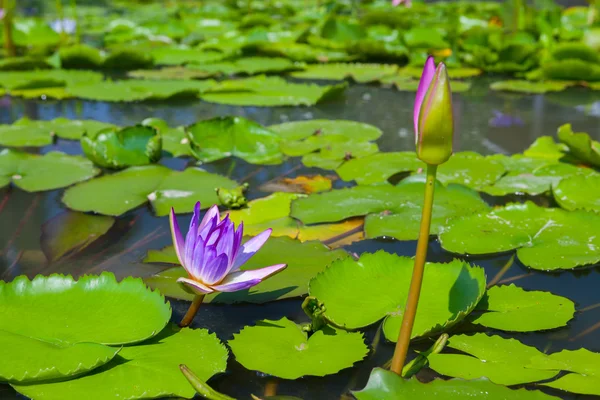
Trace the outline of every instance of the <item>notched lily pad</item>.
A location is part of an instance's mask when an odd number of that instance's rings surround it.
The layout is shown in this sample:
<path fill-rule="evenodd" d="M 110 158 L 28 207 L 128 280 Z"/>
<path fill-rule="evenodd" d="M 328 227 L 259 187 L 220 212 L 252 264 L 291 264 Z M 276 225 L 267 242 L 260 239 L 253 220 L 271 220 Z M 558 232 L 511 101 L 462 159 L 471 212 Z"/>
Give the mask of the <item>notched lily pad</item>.
<path fill-rule="evenodd" d="M 14 281 L 8 283 L 0 281 L 0 329 L 25 336 L 48 340 L 58 340 L 64 343 L 94 342 L 111 345 L 138 343 L 155 335 L 163 329 L 171 316 L 171 308 L 162 295 L 148 289 L 140 279 L 129 277 L 118 283 L 113 274 L 105 272 L 98 276 L 88 275 L 76 280 L 69 276 L 54 274 L 46 277 L 39 275 L 31 281 L 25 276 L 16 277 Z M 94 310 L 93 318 L 89 318 L 90 310 Z M 46 321 L 43 325 L 38 321 Z"/>
<path fill-rule="evenodd" d="M 237 359 L 246 369 L 258 371 L 285 379 L 295 379 L 305 376 L 323 376 L 333 374 L 343 369 L 352 367 L 354 363 L 362 360 L 367 354 L 369 350 L 365 344 L 362 333 L 351 333 L 327 327 L 314 333 L 308 338 L 302 328 L 286 318 L 277 321 L 269 320 L 258 321 L 255 326 L 246 327 L 236 334 L 228 343 Z"/>

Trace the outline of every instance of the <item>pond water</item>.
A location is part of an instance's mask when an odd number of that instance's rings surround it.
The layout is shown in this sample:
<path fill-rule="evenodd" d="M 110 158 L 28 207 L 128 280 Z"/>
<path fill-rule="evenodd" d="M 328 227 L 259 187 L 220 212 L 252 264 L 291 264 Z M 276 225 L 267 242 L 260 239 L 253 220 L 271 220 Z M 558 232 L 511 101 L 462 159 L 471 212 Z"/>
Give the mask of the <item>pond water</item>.
<path fill-rule="evenodd" d="M 109 103 L 78 101 L 27 101 L 8 97 L 0 99 L 0 123 L 10 123 L 23 116 L 44 120 L 59 117 L 100 120 L 121 125 L 133 125 L 148 117 L 163 118 L 172 127 L 220 115 L 237 115 L 253 119 L 264 125 L 318 118 L 355 120 L 375 125 L 385 132 L 378 143 L 382 151 L 413 150 L 412 110 L 414 94 L 374 86 L 351 85 L 344 98 L 313 107 L 295 108 L 286 107 L 264 108 L 223 106 L 203 102 Z M 146 206 L 120 216 L 109 233 L 86 249 L 64 260 L 48 265 L 40 247 L 40 226 L 65 209 L 60 200 L 62 190 L 29 194 L 13 187 L 0 190 L 0 279 L 8 281 L 21 274 L 31 276 L 58 272 L 76 275 L 113 271 L 119 279 L 129 275 L 146 277 L 165 268 L 160 266 L 141 263 L 148 249 L 159 249 L 171 243 L 167 218 L 156 218 Z M 470 150 L 485 154 L 521 152 L 539 136 L 554 135 L 559 124 L 571 122 L 575 131 L 588 132 L 594 139 L 600 139 L 600 95 L 582 90 L 572 90 L 558 94 L 527 96 L 506 95 L 488 91 L 488 81 L 480 78 L 469 93 L 454 95 L 456 132 L 454 151 Z M 600 308 L 597 292 L 600 284 L 600 268 L 586 268 L 575 272 L 565 271 L 558 274 L 531 271 L 516 261 L 499 280 L 503 283 L 515 282 L 526 289 L 544 290 L 573 299 L 579 311 L 567 328 L 539 333 L 509 335 L 525 343 L 547 350 L 586 348 L 597 353 L 600 349 Z M 284 316 L 296 322 L 308 321 L 300 307 L 301 300 L 285 300 L 262 305 L 203 305 L 192 326 L 208 328 L 226 341 L 243 327 L 259 319 L 278 319 Z M 394 345 L 381 340 L 376 352 L 357 367 L 326 378 L 312 378 L 279 382 L 277 392 L 309 399 L 337 399 L 349 390 L 363 387 L 372 368 L 383 364 L 391 358 Z M 203 166 L 209 171 L 227 175 L 238 181 L 250 183 L 249 199 L 265 196 L 257 189 L 260 184 L 282 177 L 324 172 L 303 168 L 298 158 L 273 167 L 255 166 L 231 159 Z M 247 370 L 230 360 L 227 374 L 216 377 L 210 382 L 216 390 L 235 397 L 248 398 L 249 393 L 262 394 L 270 380 Z M 344 248 L 359 253 L 384 249 L 389 252 L 410 256 L 414 255 L 416 243 L 385 240 L 364 240 Z M 508 254 L 494 257 L 476 257 L 468 260 L 484 267 L 489 281 L 497 275 L 510 258 Z M 55 145 L 32 151 L 60 150 L 72 154 L 80 153 L 80 143 L 59 140 Z M 436 240 L 431 240 L 428 259 L 432 261 L 450 261 L 454 256 L 442 250 Z M 178 170 L 194 163 L 191 159 L 165 158 L 160 162 Z M 173 321 L 179 321 L 187 308 L 187 302 L 173 302 Z M 20 398 L 7 385 L 1 385 L 0 400 Z M 376 336 L 377 326 L 367 331 L 366 340 L 370 344 Z M 576 398 L 560 392 L 551 393 L 564 398 Z M 190 218 L 181 216 L 180 223 L 185 225 Z M 424 379 L 433 372 L 422 371 Z M 512 126 L 502 126 L 508 121 Z"/>

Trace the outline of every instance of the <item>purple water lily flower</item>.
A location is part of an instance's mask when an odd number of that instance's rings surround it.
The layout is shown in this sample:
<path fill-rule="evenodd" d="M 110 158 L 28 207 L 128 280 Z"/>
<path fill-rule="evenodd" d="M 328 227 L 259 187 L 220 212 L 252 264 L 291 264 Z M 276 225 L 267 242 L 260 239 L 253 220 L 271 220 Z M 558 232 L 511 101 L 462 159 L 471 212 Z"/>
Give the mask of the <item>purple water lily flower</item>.
<path fill-rule="evenodd" d="M 503 113 L 497 110 L 493 110 L 494 117 L 489 120 L 489 126 L 494 127 L 503 127 L 520 126 L 524 126 L 524 122 L 520 117 L 516 116 L 512 116 L 508 114 Z"/>
<path fill-rule="evenodd" d="M 259 269 L 240 271 L 240 267 L 245 263 L 264 245 L 272 232 L 270 228 L 242 244 L 243 230 L 243 223 L 236 229 L 228 214 L 221 221 L 217 206 L 211 207 L 200 222 L 200 201 L 195 206 L 193 215 L 185 241 L 179 228 L 173 207 L 170 213 L 170 223 L 173 241 L 179 261 L 188 274 L 189 278 L 179 278 L 178 281 L 197 294 L 201 296 L 215 292 L 232 292 L 247 289 L 258 284 L 264 279 L 283 270 L 287 264 L 279 264 Z"/>
<path fill-rule="evenodd" d="M 395 7 L 399 5 L 404 3 L 406 7 L 411 7 L 411 0 L 392 0 L 392 5 Z"/>

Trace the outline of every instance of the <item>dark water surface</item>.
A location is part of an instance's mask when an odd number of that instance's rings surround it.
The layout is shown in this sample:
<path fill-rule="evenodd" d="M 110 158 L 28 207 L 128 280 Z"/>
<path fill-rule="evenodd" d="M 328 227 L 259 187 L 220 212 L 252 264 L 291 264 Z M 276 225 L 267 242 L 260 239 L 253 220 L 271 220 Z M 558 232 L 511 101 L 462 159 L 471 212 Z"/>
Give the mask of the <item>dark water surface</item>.
<path fill-rule="evenodd" d="M 27 101 L 5 97 L 0 100 L 0 123 L 10 123 L 23 116 L 35 119 L 69 118 L 96 119 L 122 125 L 135 124 L 148 117 L 163 118 L 173 127 L 220 115 L 237 115 L 253 119 L 265 125 L 316 118 L 355 120 L 376 125 L 385 132 L 379 142 L 382 151 L 414 150 L 412 107 L 414 94 L 374 86 L 352 85 L 343 99 L 312 107 L 295 108 L 285 107 L 265 108 L 222 106 L 199 101 L 148 103 L 103 103 L 73 100 L 59 101 Z M 148 207 L 138 208 L 120 217 L 109 233 L 82 252 L 49 266 L 40 248 L 40 228 L 42 224 L 65 209 L 60 200 L 62 190 L 29 194 L 15 188 L 0 189 L 0 279 L 9 281 L 21 274 L 31 276 L 57 272 L 78 275 L 112 270 L 119 279 L 129 275 L 147 277 L 165 267 L 140 263 L 147 250 L 161 248 L 171 243 L 167 218 L 156 218 Z M 584 90 L 572 90 L 560 94 L 525 96 L 494 93 L 487 90 L 488 80 L 478 80 L 470 93 L 454 95 L 456 132 L 455 151 L 471 150 L 485 154 L 521 152 L 539 136 L 554 135 L 559 124 L 571 122 L 575 131 L 585 131 L 600 140 L 600 95 Z M 530 271 L 517 261 L 501 279 L 502 283 L 514 282 L 526 289 L 546 290 L 569 298 L 576 302 L 578 313 L 566 328 L 539 333 L 509 335 L 548 352 L 583 347 L 600 353 L 600 317 L 600 293 L 600 270 L 597 266 L 570 272 L 548 273 Z M 260 319 L 278 319 L 285 316 L 297 322 L 307 321 L 300 307 L 301 300 L 285 300 L 262 305 L 204 305 L 192 326 L 209 328 L 225 341 L 244 326 Z M 278 394 L 296 395 L 305 399 L 338 399 L 347 389 L 363 388 L 371 368 L 382 365 L 391 357 L 393 345 L 382 340 L 375 353 L 357 367 L 326 378 L 312 378 L 279 382 Z M 250 199 L 267 195 L 256 190 L 259 185 L 282 176 L 293 176 L 322 171 L 303 168 L 298 159 L 292 159 L 282 165 L 269 167 L 252 166 L 239 160 L 227 160 L 202 166 L 207 170 L 224 174 L 231 170 L 231 178 L 251 184 Z M 216 389 L 237 398 L 248 399 L 250 392 L 261 396 L 268 379 L 246 370 L 234 361 L 229 362 L 228 373 L 210 381 Z M 367 240 L 345 247 L 358 253 L 381 249 L 403 255 L 413 256 L 417 242 Z M 493 257 L 479 257 L 468 260 L 484 267 L 490 281 L 510 258 L 510 254 Z M 59 140 L 55 145 L 29 151 L 45 152 L 59 150 L 73 154 L 81 153 L 79 142 Z M 449 261 L 453 256 L 442 250 L 436 240 L 431 240 L 429 256 L 430 261 Z M 160 162 L 178 170 L 193 164 L 193 160 L 167 158 Z M 503 127 L 492 126 L 507 119 L 497 117 L 499 113 L 521 120 L 520 124 Z M 186 302 L 173 302 L 174 320 L 179 321 L 187 307 Z M 14 399 L 19 397 L 7 386 L 0 385 L 0 399 Z M 368 344 L 376 337 L 377 325 L 365 334 Z M 554 395 L 570 398 L 586 399 L 592 396 L 567 397 L 564 393 L 549 391 Z M 421 371 L 424 380 L 433 375 L 432 371 Z"/>

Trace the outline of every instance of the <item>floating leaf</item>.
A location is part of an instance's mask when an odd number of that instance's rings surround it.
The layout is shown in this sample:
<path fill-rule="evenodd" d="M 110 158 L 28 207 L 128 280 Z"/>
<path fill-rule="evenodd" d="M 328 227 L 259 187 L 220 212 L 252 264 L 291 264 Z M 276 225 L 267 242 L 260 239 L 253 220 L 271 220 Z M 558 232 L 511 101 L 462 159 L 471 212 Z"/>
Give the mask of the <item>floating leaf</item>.
<path fill-rule="evenodd" d="M 91 215 L 75 212 L 68 211 L 58 215 L 43 224 L 41 228 L 42 233 L 40 240 L 42 249 L 48 261 L 51 262 L 55 261 L 72 251 L 81 251 L 108 231 L 113 225 L 115 221 L 113 217 Z"/>
<path fill-rule="evenodd" d="M 505 81 L 498 81 L 491 84 L 490 89 L 497 91 L 505 91 L 521 93 L 540 94 L 550 92 L 559 92 L 564 90 L 573 85 L 573 82 L 563 81 L 549 81 L 535 82 L 524 80 L 507 80 Z"/>
<path fill-rule="evenodd" d="M 391 214 L 385 213 L 368 215 L 365 220 L 365 234 L 367 238 L 390 237 L 400 240 L 414 240 L 418 238 L 422 213 L 422 200 L 425 184 L 421 182 L 402 182 L 398 187 L 405 189 L 396 201 L 401 204 L 400 208 L 396 207 L 395 212 Z M 478 193 L 460 185 L 451 184 L 446 187 L 441 185 L 436 188 L 430 232 L 431 235 L 437 235 L 449 220 L 487 210 L 488 206 L 480 197 Z"/>
<path fill-rule="evenodd" d="M 393 372 L 376 367 L 371 373 L 369 380 L 365 388 L 359 391 L 353 391 L 352 394 L 359 400 L 428 400 L 434 398 L 438 398 L 446 400 L 462 400 L 466 398 L 479 398 L 489 400 L 543 400 L 558 399 L 539 391 L 533 391 L 525 389 L 513 390 L 500 385 L 496 385 L 485 379 L 468 381 L 459 379 L 445 380 L 437 379 L 428 383 L 421 383 L 415 378 L 408 380 L 403 379 Z"/>
<path fill-rule="evenodd" d="M 321 86 L 314 84 L 301 84 L 289 83 L 279 77 L 266 77 L 261 75 L 256 77 L 222 82 L 206 91 L 201 97 L 204 101 L 215 103 L 239 106 L 294 106 L 301 105 L 310 106 L 341 95 L 346 88 L 347 84 L 342 84 L 326 86 Z"/>
<path fill-rule="evenodd" d="M 536 139 L 523 153 L 526 157 L 538 158 L 542 158 L 551 160 L 556 161 L 563 157 L 566 150 L 568 150 L 568 147 L 560 143 L 556 143 L 551 136 L 541 136 Z"/>
<path fill-rule="evenodd" d="M 118 283 L 113 274 L 105 272 L 98 276 L 88 275 L 76 281 L 70 276 L 54 274 L 47 277 L 39 275 L 30 281 L 26 276 L 20 276 L 10 283 L 0 282 L 0 329 L 26 336 L 47 340 L 59 340 L 65 343 L 93 342 L 113 345 L 135 343 L 143 341 L 155 335 L 162 330 L 169 320 L 171 313 L 170 307 L 161 294 L 149 290 L 140 279 L 129 277 Z M 38 321 L 46 321 L 42 325 Z"/>
<path fill-rule="evenodd" d="M 0 152 L 0 188 L 12 182 L 16 186 L 26 191 L 31 192 L 50 190 L 65 187 L 91 178 L 100 173 L 89 160 L 80 156 L 71 156 L 58 152 L 50 152 L 42 156 L 6 149 Z"/>
<path fill-rule="evenodd" d="M 570 373 L 548 383 L 540 383 L 542 385 L 574 393 L 592 395 L 600 395 L 600 354 L 592 352 L 586 349 L 579 349 L 574 351 L 566 350 L 548 355 L 539 355 L 532 358 L 528 367 L 545 370 L 558 370 L 569 371 Z"/>
<path fill-rule="evenodd" d="M 418 88 L 419 84 L 419 80 L 409 78 L 400 74 L 395 76 L 387 76 L 381 78 L 381 82 L 385 85 L 393 85 L 398 91 L 411 92 L 416 92 Z M 471 83 L 463 81 L 453 81 L 451 84 L 452 92 L 459 93 L 468 91 L 471 87 Z"/>
<path fill-rule="evenodd" d="M 560 141 L 568 146 L 569 150 L 575 157 L 584 162 L 594 166 L 600 167 L 600 142 L 593 141 L 587 133 L 573 133 L 571 126 L 571 124 L 566 124 L 559 127 L 557 135 Z"/>
<path fill-rule="evenodd" d="M 182 329 L 178 333 L 167 327 L 160 335 L 140 345 L 124 347 L 113 361 L 98 369 L 94 373 L 72 380 L 60 382 L 30 385 L 12 385 L 18 392 L 28 397 L 53 400 L 74 400 L 83 398 L 94 400 L 113 398 L 126 398 L 131 399 L 144 398 L 175 397 L 192 398 L 196 392 L 181 372 L 178 366 L 183 363 L 193 369 L 200 379 L 207 380 L 214 375 L 225 370 L 228 353 L 217 337 L 204 329 Z"/>
<path fill-rule="evenodd" d="M 362 333 L 350 333 L 329 328 L 317 331 L 308 338 L 302 328 L 286 318 L 277 321 L 271 320 L 258 321 L 255 326 L 246 327 L 236 334 L 228 343 L 238 362 L 246 368 L 286 379 L 297 379 L 303 376 L 323 376 L 333 374 L 343 369 L 352 367 L 354 363 L 362 360 L 369 351 L 365 344 Z"/>
<path fill-rule="evenodd" d="M 304 69 L 304 64 L 300 63 L 294 62 L 286 58 L 274 57 L 261 57 L 256 56 L 252 57 L 245 57 L 230 61 L 224 61 L 213 63 L 200 65 L 192 67 L 204 72 L 212 74 L 234 75 L 239 74 L 253 75 L 263 73 L 277 73 L 300 70 Z"/>
<path fill-rule="evenodd" d="M 103 129 L 115 127 L 113 124 L 92 120 L 72 120 L 60 117 L 49 121 L 20 120 L 24 126 L 33 126 L 44 129 L 51 135 L 55 135 L 61 138 L 66 139 L 79 140 L 84 133 L 91 137 L 95 137 L 97 133 Z"/>
<path fill-rule="evenodd" d="M 214 189 L 221 188 L 232 189 L 238 186 L 236 182 L 222 176 L 209 173 L 197 168 L 188 168 L 183 171 L 174 171 L 159 165 L 149 165 L 151 166 L 132 167 L 111 175 L 103 176 L 75 186 L 67 190 L 63 196 L 63 201 L 69 208 L 79 211 L 87 212 L 91 211 L 102 214 L 118 216 L 145 203 L 149 200 L 158 216 L 167 215 L 171 207 L 175 208 L 178 213 L 191 212 L 196 202 L 201 201 L 203 209 L 218 203 L 218 198 Z"/>
<path fill-rule="evenodd" d="M 336 261 L 332 265 L 309 282 L 309 293 L 323 302 L 326 308 L 325 316 L 338 325 L 351 329 L 367 326 L 385 317 L 384 326 L 384 334 L 388 340 L 396 341 L 398 336 L 414 263 L 412 258 L 398 256 L 379 251 L 374 254 L 363 253 L 358 261 L 348 258 Z M 441 331 L 461 320 L 472 311 L 485 292 L 485 274 L 482 268 L 469 266 L 466 262 L 456 260 L 448 264 L 427 263 L 425 267 L 423 287 L 412 335 L 413 338 Z"/>
<path fill-rule="evenodd" d="M 600 196 L 597 195 L 600 193 L 600 174 L 595 173 L 591 173 L 587 175 L 578 175 L 563 179 L 553 187 L 553 194 L 556 201 L 561 207 L 567 210 L 575 210 L 579 209 L 600 212 Z"/>
<path fill-rule="evenodd" d="M 100 82 L 103 78 L 102 74 L 92 71 L 52 70 L 19 71 L 0 72 L 0 84 L 10 91 L 22 89 L 38 89 L 43 88 L 68 87 L 80 84 Z"/>
<path fill-rule="evenodd" d="M 266 43 L 259 46 L 259 51 L 263 54 L 275 56 L 282 56 L 295 61 L 316 62 L 325 62 L 348 61 L 356 58 L 341 50 L 330 50 L 322 48 L 314 47 L 308 44 L 300 43 Z"/>
<path fill-rule="evenodd" d="M 182 80 L 203 79 L 215 75 L 214 73 L 210 73 L 195 69 L 191 69 L 186 67 L 169 67 L 155 70 L 135 70 L 128 73 L 128 76 L 136 79 L 159 80 Z"/>
<path fill-rule="evenodd" d="M 510 204 L 487 213 L 479 213 L 450 221 L 438 237 L 443 248 L 449 251 L 460 254 L 489 254 L 517 250 L 517 256 L 524 265 L 534 269 L 545 270 L 570 269 L 582 265 L 593 264 L 600 261 L 600 215 L 591 212 L 579 211 L 568 212 L 557 208 L 541 208 L 530 202 L 523 204 Z"/>
<path fill-rule="evenodd" d="M 327 64 L 314 64 L 307 67 L 304 71 L 294 72 L 290 75 L 296 78 L 307 79 L 342 80 L 349 78 L 357 82 L 362 83 L 371 82 L 379 80 L 383 77 L 396 74 L 398 68 L 396 65 L 374 64 L 346 63 L 331 63 Z"/>
<path fill-rule="evenodd" d="M 156 65 L 172 65 L 195 64 L 203 64 L 217 62 L 222 60 L 230 56 L 230 54 L 217 51 L 200 51 L 196 49 L 186 48 L 168 47 L 166 46 L 153 49 L 151 53 L 154 59 Z"/>
<path fill-rule="evenodd" d="M 312 195 L 294 200 L 292 204 L 291 216 L 298 219 L 306 224 L 340 221 L 353 216 L 360 216 L 374 213 L 395 214 L 390 216 L 371 217 L 369 222 L 370 228 L 369 236 L 390 235 L 400 238 L 411 238 L 418 233 L 418 229 L 422 207 L 423 188 L 424 182 L 405 182 L 395 187 L 389 185 L 367 186 L 359 186 Z M 445 223 L 447 218 L 471 213 L 487 209 L 486 205 L 476 192 L 457 185 L 450 185 L 446 188 L 439 183 L 434 206 L 434 225 L 432 233 L 438 232 L 441 225 Z M 400 220 L 407 225 L 394 227 L 393 224 Z"/>
<path fill-rule="evenodd" d="M 120 350 L 95 343 L 64 344 L 59 342 L 53 343 L 22 335 L 0 330 L 0 341 L 3 346 L 4 357 L 0 367 L 0 382 L 5 381 L 13 383 L 27 383 L 76 376 L 95 369 L 105 364 L 113 359 Z"/>
<path fill-rule="evenodd" d="M 419 160 L 414 152 L 391 152 L 389 153 L 378 153 L 365 157 L 351 160 L 345 163 L 336 170 L 336 171 L 344 181 L 355 181 L 360 185 L 368 185 L 378 183 L 384 183 L 389 178 L 398 173 L 415 171 L 426 166 Z"/>
<path fill-rule="evenodd" d="M 446 346 L 469 354 L 433 354 L 428 357 L 430 368 L 443 375 L 468 379 L 487 378 L 494 383 L 505 385 L 516 385 L 549 379 L 557 375 L 558 370 L 545 370 L 528 368 L 531 358 L 544 355 L 535 348 L 523 344 L 515 339 L 505 339 L 499 336 L 490 336 L 480 333 L 472 336 L 462 335 L 455 335 L 450 338 Z"/>
<path fill-rule="evenodd" d="M 145 165 L 155 163 L 160 159 L 162 150 L 162 138 L 154 128 L 140 125 L 128 127 L 122 129 L 116 128 L 108 128 L 99 132 L 93 138 L 84 134 L 81 139 L 81 144 L 84 154 L 97 165 L 107 168 L 119 169 L 131 166 Z"/>
<path fill-rule="evenodd" d="M 30 146 L 41 147 L 52 144 L 53 139 L 48 130 L 33 126 L 11 125 L 0 125 L 0 145 L 11 147 L 21 147 Z"/>
<path fill-rule="evenodd" d="M 480 75 L 484 72 L 480 69 L 476 68 L 448 68 L 447 72 L 451 80 L 458 79 L 462 79 L 475 77 Z M 420 79 L 422 74 L 422 68 L 418 68 L 413 66 L 406 66 L 398 71 L 398 75 L 402 76 L 406 76 L 415 79 Z"/>
<path fill-rule="evenodd" d="M 85 44 L 76 45 L 67 47 L 61 47 L 58 52 L 60 60 L 61 67 L 67 69 L 97 69 L 101 67 L 104 61 L 104 55 L 100 50 Z"/>
<path fill-rule="evenodd" d="M 507 286 L 494 286 L 487 291 L 485 296 L 477 307 L 483 314 L 472 317 L 472 321 L 485 327 L 507 331 L 528 332 L 558 328 L 564 326 L 573 318 L 575 311 L 574 303 L 568 299 L 548 292 L 538 291 L 526 291 L 514 285 Z"/>
<path fill-rule="evenodd" d="M 456 183 L 476 189 L 483 186 L 489 185 L 495 182 L 505 173 L 505 169 L 502 163 L 490 158 L 485 157 L 473 152 L 461 152 L 453 154 L 449 160 L 438 167 L 437 179 L 445 184 L 452 183 Z"/>
<path fill-rule="evenodd" d="M 347 253 L 342 250 L 331 251 L 328 247 L 318 242 L 312 241 L 303 242 L 285 237 L 272 237 L 266 243 L 247 263 L 242 266 L 242 270 L 251 270 L 283 262 L 287 263 L 287 268 L 248 290 L 212 295 L 208 295 L 205 301 L 230 304 L 240 302 L 262 303 L 270 301 L 301 296 L 308 292 L 308 283 L 311 278 L 323 270 L 335 260 L 347 257 Z M 159 290 L 166 296 L 186 300 L 192 300 L 194 296 L 185 291 L 175 280 L 188 275 L 182 267 L 172 268 L 146 279 L 146 283 L 151 287 Z M 159 262 L 175 264 L 179 264 L 177 257 L 172 247 L 159 251 L 150 250 L 144 262 Z"/>
<path fill-rule="evenodd" d="M 314 175 L 312 176 L 300 176 L 293 178 L 283 178 L 277 182 L 264 184 L 259 188 L 263 191 L 301 193 L 306 194 L 322 192 L 331 190 L 332 186 L 332 179 L 321 175 Z"/>
<path fill-rule="evenodd" d="M 241 117 L 233 117 L 218 117 L 198 122 L 190 126 L 186 130 L 194 156 L 204 162 L 209 162 L 232 156 L 238 157 L 252 164 L 278 164 L 282 162 L 282 155 L 279 149 L 280 137 L 275 133 L 255 122 Z"/>
<path fill-rule="evenodd" d="M 370 142 L 354 142 L 350 141 L 345 143 L 336 143 L 325 146 L 318 152 L 307 154 L 302 157 L 302 163 L 308 167 L 315 167 L 327 170 L 334 170 L 340 166 L 345 160 L 364 157 L 378 152 L 379 150 L 377 144 Z"/>

